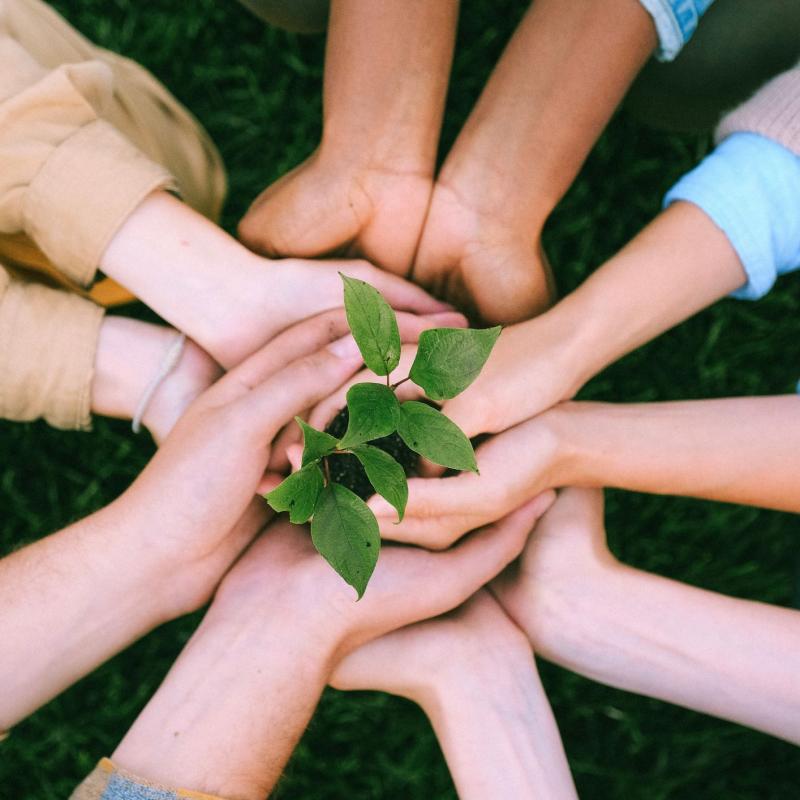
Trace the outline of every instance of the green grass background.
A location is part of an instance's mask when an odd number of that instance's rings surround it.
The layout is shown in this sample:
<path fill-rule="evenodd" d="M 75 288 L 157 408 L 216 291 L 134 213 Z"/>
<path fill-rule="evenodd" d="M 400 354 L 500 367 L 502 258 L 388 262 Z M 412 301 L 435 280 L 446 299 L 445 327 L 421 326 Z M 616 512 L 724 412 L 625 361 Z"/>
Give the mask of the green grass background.
<path fill-rule="evenodd" d="M 319 134 L 323 37 L 300 38 L 267 28 L 229 0 L 196 0 L 188 5 L 174 0 L 59 0 L 53 4 L 90 38 L 145 63 L 197 114 L 219 144 L 230 171 L 231 191 L 224 222 L 230 229 L 257 192 L 312 151 Z M 793 800 L 799 796 L 800 752 L 787 744 L 728 723 L 603 687 L 549 665 L 540 665 L 582 798 L 641 800 L 704 798 Z M 608 498 L 608 523 L 612 548 L 624 561 L 686 582 L 742 597 L 788 605 L 797 600 L 798 520 L 792 516 L 726 505 L 614 492 Z M 615 365 L 583 390 L 588 398 L 637 401 L 790 392 L 800 374 L 800 278 L 790 277 L 759 305 L 725 301 Z M 0 798 L 41 800 L 65 797 L 100 756 L 109 753 L 160 681 L 198 620 L 190 617 L 154 632 L 19 726 L 0 748 Z M 449 799 L 456 795 L 425 716 L 410 703 L 378 694 L 345 695 L 328 691 L 275 797 L 338 800 L 345 798 Z M 656 214 L 663 191 L 708 149 L 708 138 L 670 136 L 644 128 L 622 114 L 613 121 L 549 225 L 545 241 L 563 290 L 571 289 Z M 153 452 L 145 436 L 134 438 L 125 424 L 98 420 L 92 435 L 58 432 L 42 424 L 0 424 L 0 553 L 6 553 L 106 504 L 127 486 Z M 521 0 L 475 0 L 464 4 L 442 148 L 452 141 L 524 8 Z"/>

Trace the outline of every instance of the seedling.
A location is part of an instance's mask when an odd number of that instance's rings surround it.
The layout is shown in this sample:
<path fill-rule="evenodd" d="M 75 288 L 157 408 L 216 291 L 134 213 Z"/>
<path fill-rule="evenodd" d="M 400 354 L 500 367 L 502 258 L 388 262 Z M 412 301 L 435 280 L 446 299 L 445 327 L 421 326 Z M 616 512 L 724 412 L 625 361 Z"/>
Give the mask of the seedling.
<path fill-rule="evenodd" d="M 396 387 L 409 380 L 419 386 L 432 401 L 444 401 L 461 393 L 477 378 L 499 335 L 501 327 L 480 330 L 452 328 L 428 329 L 420 335 L 417 353 L 408 377 L 392 384 L 390 376 L 400 361 L 401 341 L 395 313 L 376 288 L 360 280 L 342 275 L 347 321 L 367 367 L 378 376 L 385 376 L 385 383 L 358 383 L 347 391 L 348 426 L 340 440 L 295 418 L 305 436 L 301 467 L 265 496 L 270 506 L 278 512 L 288 511 L 290 522 L 301 524 L 311 519 L 311 535 L 314 546 L 361 598 L 377 563 L 381 542 L 377 520 L 365 502 L 348 488 L 332 480 L 329 459 L 349 452 L 360 461 L 373 488 L 396 509 L 401 521 L 409 495 L 405 470 L 392 456 L 369 443 L 396 432 L 410 450 L 448 469 L 478 471 L 474 451 L 468 438 L 457 425 L 431 405 L 416 401 L 398 401 Z"/>

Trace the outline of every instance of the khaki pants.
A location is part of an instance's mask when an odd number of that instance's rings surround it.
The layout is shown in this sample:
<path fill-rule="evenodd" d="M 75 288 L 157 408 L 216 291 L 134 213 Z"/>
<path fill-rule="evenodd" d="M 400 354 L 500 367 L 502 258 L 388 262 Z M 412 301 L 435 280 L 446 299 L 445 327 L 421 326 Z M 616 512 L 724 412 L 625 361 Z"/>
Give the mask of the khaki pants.
<path fill-rule="evenodd" d="M 214 144 L 195 118 L 142 66 L 122 56 L 95 46 L 41 0 L 0 0 L 0 9 L 5 29 L 44 67 L 50 70 L 61 65 L 92 60 L 104 62 L 111 69 L 114 77 L 114 92 L 112 100 L 102 115 L 140 150 L 175 176 L 185 202 L 212 220 L 218 219 L 226 191 L 226 179 L 221 158 Z M 66 287 L 103 305 L 113 305 L 133 299 L 129 293 L 110 279 L 101 280 L 87 291 L 59 273 L 26 235 L 0 235 L 0 262 L 20 273 L 36 273 L 49 283 Z"/>

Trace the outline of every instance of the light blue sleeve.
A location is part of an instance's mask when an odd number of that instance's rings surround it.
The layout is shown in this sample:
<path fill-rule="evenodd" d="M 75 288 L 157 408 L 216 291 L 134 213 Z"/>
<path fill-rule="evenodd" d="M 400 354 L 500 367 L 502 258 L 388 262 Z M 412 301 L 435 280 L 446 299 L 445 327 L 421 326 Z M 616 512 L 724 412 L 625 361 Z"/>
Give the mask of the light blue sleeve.
<path fill-rule="evenodd" d="M 693 170 L 683 177 L 664 197 L 664 208 L 679 199 L 690 202 L 701 208 L 727 236 L 740 258 L 748 281 L 731 296 L 741 299 L 759 299 L 770 290 L 778 275 L 798 269 L 800 265 L 800 159 L 789 150 L 772 140 L 757 134 L 741 132 L 729 136 Z"/>
<path fill-rule="evenodd" d="M 694 33 L 702 16 L 715 0 L 638 0 L 653 19 L 659 40 L 659 46 L 655 54 L 657 59 L 661 61 L 670 61 L 675 58 Z"/>

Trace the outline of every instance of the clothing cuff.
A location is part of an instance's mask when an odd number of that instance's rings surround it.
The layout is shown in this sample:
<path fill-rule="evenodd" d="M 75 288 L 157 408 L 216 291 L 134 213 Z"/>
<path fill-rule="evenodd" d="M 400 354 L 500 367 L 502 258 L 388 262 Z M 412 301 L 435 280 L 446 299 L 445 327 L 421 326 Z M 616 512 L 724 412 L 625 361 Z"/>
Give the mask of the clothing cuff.
<path fill-rule="evenodd" d="M 673 61 L 687 42 L 694 33 L 702 16 L 714 0 L 638 0 L 644 9 L 650 14 L 655 25 L 659 44 L 654 56 L 660 61 Z"/>
<path fill-rule="evenodd" d="M 103 253 L 117 231 L 132 212 L 151 192 L 161 189 L 175 190 L 175 183 L 168 171 L 145 156 L 105 120 L 95 120 L 81 127 L 54 150 L 30 183 L 25 199 L 24 214 L 26 231 L 50 260 L 73 281 L 85 286 L 92 281 Z"/>
<path fill-rule="evenodd" d="M 6 278 L 5 293 L 0 278 L 0 417 L 27 422 L 41 417 L 55 427 L 69 429 L 89 429 L 91 424 L 91 388 L 99 332 L 104 310 L 90 301 L 73 294 L 31 283 Z"/>
<path fill-rule="evenodd" d="M 172 788 L 141 779 L 119 768 L 110 759 L 102 759 L 91 773 L 73 792 L 68 800 L 178 800 L 182 798 L 193 798 L 193 800 L 224 800 L 220 797 L 192 791 Z"/>
<path fill-rule="evenodd" d="M 795 68 L 783 73 L 766 84 L 750 99 L 725 116 L 720 123 L 715 133 L 715 137 L 718 142 L 737 132 L 747 132 L 756 133 L 776 141 L 790 150 L 796 155 L 800 156 L 800 68 Z"/>
<path fill-rule="evenodd" d="M 700 165 L 681 179 L 665 196 L 664 207 L 678 200 L 691 202 L 703 210 L 726 235 L 739 256 L 748 281 L 731 296 L 741 299 L 758 299 L 769 291 L 778 275 L 798 268 L 800 264 L 800 159 L 787 149 L 771 140 L 755 134 L 737 133 L 724 140 Z"/>

